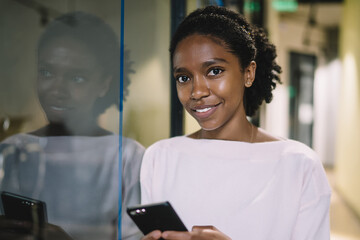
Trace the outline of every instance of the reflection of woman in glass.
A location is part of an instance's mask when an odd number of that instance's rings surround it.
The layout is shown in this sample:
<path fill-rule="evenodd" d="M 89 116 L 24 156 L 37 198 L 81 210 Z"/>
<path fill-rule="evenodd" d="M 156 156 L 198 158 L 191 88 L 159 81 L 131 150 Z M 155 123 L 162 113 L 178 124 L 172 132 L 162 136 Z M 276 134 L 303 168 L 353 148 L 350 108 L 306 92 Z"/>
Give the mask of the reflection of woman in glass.
<path fill-rule="evenodd" d="M 170 48 L 179 99 L 186 110 L 198 121 L 201 129 L 193 134 L 160 141 L 151 146 L 146 150 L 141 171 L 142 203 L 170 201 L 190 231 L 186 232 L 167 231 L 162 233 L 158 230 L 150 233 L 144 239 L 204 239 L 258 240 L 262 239 L 291 240 L 309 239 L 324 240 L 329 239 L 329 205 L 331 192 L 321 163 L 311 149 L 300 143 L 292 140 L 280 139 L 253 125 L 248 121 L 247 116 L 252 116 L 264 100 L 268 103 L 272 97 L 272 91 L 279 80 L 278 75 L 280 68 L 275 61 L 276 56 L 275 47 L 270 43 L 262 30 L 252 26 L 240 15 L 224 8 L 212 7 L 197 10 L 188 16 L 180 25 L 173 37 Z"/>
<path fill-rule="evenodd" d="M 52 22 L 41 36 L 38 46 L 38 94 L 39 100 L 48 120 L 48 125 L 27 134 L 18 134 L 6 140 L 0 145 L 0 149 L 4 159 L 3 163 L 4 177 L 0 179 L 1 189 L 41 200 L 46 202 L 49 222 L 60 226 L 75 239 L 116 239 L 118 214 L 119 178 L 118 165 L 119 159 L 119 136 L 98 126 L 98 116 L 113 104 L 119 106 L 120 95 L 119 74 L 120 65 L 119 46 L 116 36 L 109 26 L 96 17 L 85 13 L 77 12 L 64 15 Z M 139 190 L 138 175 L 143 149 L 138 143 L 129 139 L 123 139 L 123 161 L 122 200 L 123 206 L 137 204 L 139 200 Z M 137 229 L 123 213 L 122 220 L 123 239 L 137 238 Z M 128 82 L 125 78 L 125 90 Z"/>

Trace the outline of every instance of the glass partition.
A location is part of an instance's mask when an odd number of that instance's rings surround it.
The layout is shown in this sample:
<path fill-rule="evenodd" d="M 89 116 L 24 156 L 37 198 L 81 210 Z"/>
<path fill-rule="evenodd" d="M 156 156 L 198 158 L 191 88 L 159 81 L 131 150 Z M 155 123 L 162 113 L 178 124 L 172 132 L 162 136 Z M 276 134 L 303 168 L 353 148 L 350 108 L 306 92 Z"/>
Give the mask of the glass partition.
<path fill-rule="evenodd" d="M 27 208 L 33 211 L 36 204 L 28 200 L 20 201 L 14 212 L 6 200 L 1 202 L 2 214 L 22 219 L 26 217 L 33 223 L 12 231 L 16 225 L 11 219 L 1 216 L 0 229 L 0 239 L 14 239 L 21 236 L 33 235 L 40 239 L 87 239 L 117 239 L 122 237 L 118 232 L 119 196 L 125 201 L 139 203 L 139 185 L 134 181 L 140 160 L 129 163 L 125 161 L 122 165 L 119 152 L 121 139 L 119 124 L 120 114 L 120 40 L 121 0 L 96 1 L 80 0 L 61 1 L 57 0 L 1 0 L 0 5 L 0 82 L 0 190 L 45 202 L 47 211 L 26 215 Z M 140 159 L 144 148 L 127 140 L 124 146 L 128 146 L 127 154 L 136 159 Z M 130 219 L 123 219 L 123 239 L 138 234 L 137 229 L 129 223 Z M 126 177 L 133 181 L 124 181 L 120 192 L 119 166 L 127 169 Z M 46 227 L 42 228 L 41 218 L 43 214 L 47 219 Z M 15 199 L 9 202 L 15 205 Z"/>

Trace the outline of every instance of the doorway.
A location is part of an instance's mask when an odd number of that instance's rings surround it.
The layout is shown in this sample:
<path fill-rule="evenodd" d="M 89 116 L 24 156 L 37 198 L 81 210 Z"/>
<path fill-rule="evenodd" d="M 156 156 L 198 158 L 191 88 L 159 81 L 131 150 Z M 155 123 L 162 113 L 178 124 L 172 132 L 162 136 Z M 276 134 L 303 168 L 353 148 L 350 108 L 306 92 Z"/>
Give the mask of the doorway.
<path fill-rule="evenodd" d="M 313 112 L 313 99 L 314 77 L 316 62 L 316 57 L 313 55 L 291 52 L 290 55 L 290 83 L 289 87 L 290 103 L 290 115 L 289 128 L 290 138 L 302 142 L 311 147 L 312 147 L 313 129 L 314 116 Z"/>

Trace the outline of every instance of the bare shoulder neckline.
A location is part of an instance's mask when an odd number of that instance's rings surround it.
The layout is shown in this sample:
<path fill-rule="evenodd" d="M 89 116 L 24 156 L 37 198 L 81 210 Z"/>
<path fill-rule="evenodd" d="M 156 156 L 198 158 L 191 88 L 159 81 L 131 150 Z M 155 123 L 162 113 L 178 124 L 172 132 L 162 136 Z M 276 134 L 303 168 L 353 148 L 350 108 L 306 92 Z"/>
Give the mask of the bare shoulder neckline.
<path fill-rule="evenodd" d="M 287 141 L 288 139 L 276 136 L 273 135 L 269 133 L 261 128 L 256 128 L 256 132 L 255 141 L 253 142 L 236 141 L 232 140 L 220 139 L 200 139 L 195 137 L 198 135 L 198 131 L 195 132 L 190 134 L 185 135 L 188 139 L 199 140 L 219 141 L 234 142 L 238 142 L 252 144 L 260 144 L 265 143 L 280 142 Z"/>
<path fill-rule="evenodd" d="M 235 143 L 252 144 L 274 144 L 286 142 L 291 140 L 290 139 L 282 138 L 277 138 L 277 140 L 270 141 L 254 142 L 253 143 L 240 141 L 225 140 L 221 139 L 198 139 L 190 137 L 188 136 L 190 135 L 185 135 L 180 137 L 187 139 L 191 141 L 215 141 L 224 142 Z"/>

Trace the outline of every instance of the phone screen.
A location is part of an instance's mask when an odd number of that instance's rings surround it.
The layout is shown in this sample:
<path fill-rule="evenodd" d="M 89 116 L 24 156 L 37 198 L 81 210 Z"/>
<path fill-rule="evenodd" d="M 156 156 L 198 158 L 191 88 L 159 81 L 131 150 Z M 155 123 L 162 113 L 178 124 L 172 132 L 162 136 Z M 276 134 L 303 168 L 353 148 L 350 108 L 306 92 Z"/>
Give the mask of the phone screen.
<path fill-rule="evenodd" d="M 143 233 L 145 235 L 149 233 L 154 230 L 159 230 L 162 232 L 167 230 L 178 231 L 187 231 L 185 226 L 175 211 L 172 207 L 169 202 L 163 202 L 147 205 L 139 205 L 141 206 L 127 208 L 127 212 L 128 214 Z"/>

